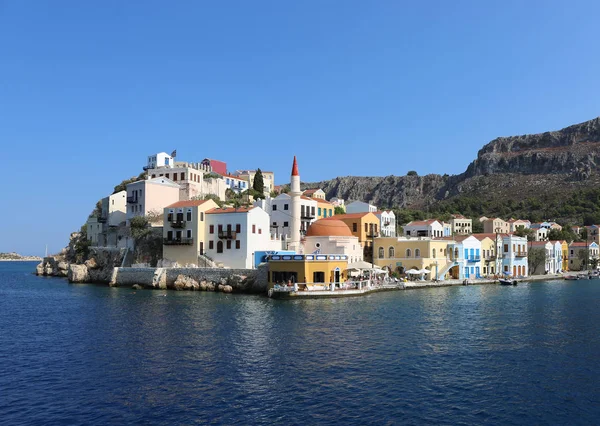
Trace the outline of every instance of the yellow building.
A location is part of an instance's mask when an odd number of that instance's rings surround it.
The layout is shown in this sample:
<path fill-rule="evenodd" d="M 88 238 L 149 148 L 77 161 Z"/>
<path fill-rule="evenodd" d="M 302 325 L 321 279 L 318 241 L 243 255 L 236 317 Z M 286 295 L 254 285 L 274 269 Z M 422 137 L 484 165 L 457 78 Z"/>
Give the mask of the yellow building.
<path fill-rule="evenodd" d="M 497 261 L 496 256 L 496 234 L 473 234 L 474 237 L 478 239 L 481 243 L 481 251 L 482 273 L 484 276 L 488 275 L 492 275 L 496 274 L 496 265 Z M 503 240 L 498 239 L 499 242 Z"/>
<path fill-rule="evenodd" d="M 426 268 L 433 273 L 429 277 L 439 279 L 450 272 L 450 268 L 454 265 L 454 261 L 450 257 L 448 250 L 448 245 L 456 243 L 452 240 L 423 238 L 389 237 L 376 238 L 374 244 L 375 258 L 374 262 L 377 266 L 389 268 L 392 271 L 398 271 L 402 273 L 408 270 L 413 269 L 421 270 Z"/>
<path fill-rule="evenodd" d="M 271 256 L 268 263 L 269 267 L 268 283 L 270 289 L 276 284 L 298 283 L 301 284 L 316 284 L 343 283 L 347 278 L 348 260 L 348 256 L 344 255 L 320 254 L 308 254 L 306 255 L 277 255 Z"/>
<path fill-rule="evenodd" d="M 318 219 L 330 217 L 334 215 L 334 206 L 330 202 L 320 198 L 314 197 L 310 197 L 313 199 L 317 202 L 317 217 Z"/>
<path fill-rule="evenodd" d="M 562 260 L 562 270 L 565 271 L 569 271 L 569 246 L 567 242 L 568 241 L 562 240 L 564 241 L 560 241 L 563 259 Z"/>
<path fill-rule="evenodd" d="M 322 189 L 308 189 L 303 192 L 304 196 L 312 198 L 324 200 L 326 199 L 326 195 Z"/>
<path fill-rule="evenodd" d="M 202 259 L 200 255 L 204 254 L 206 250 L 206 237 L 205 212 L 219 206 L 212 200 L 190 200 L 176 202 L 164 208 L 163 231 L 163 259 L 173 261 L 183 265 L 191 264 L 198 265 L 202 264 Z"/>
<path fill-rule="evenodd" d="M 358 237 L 361 246 L 365 247 L 366 246 L 370 247 L 374 238 L 377 237 L 379 230 L 380 232 L 379 226 L 380 220 L 376 215 L 370 212 L 365 212 L 363 213 L 356 213 L 337 215 L 331 219 L 336 220 L 340 220 L 347 225 L 354 236 Z M 324 220 L 330 220 L 329 218 Z"/>

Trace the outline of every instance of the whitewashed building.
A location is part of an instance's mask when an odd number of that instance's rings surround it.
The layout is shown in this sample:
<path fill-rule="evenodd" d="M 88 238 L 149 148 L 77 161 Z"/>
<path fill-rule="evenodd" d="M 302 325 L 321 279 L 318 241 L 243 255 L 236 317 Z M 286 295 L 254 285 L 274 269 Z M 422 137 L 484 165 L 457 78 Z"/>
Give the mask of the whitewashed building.
<path fill-rule="evenodd" d="M 264 192 L 265 195 L 269 195 L 273 192 L 275 185 L 274 173 L 270 171 L 265 171 L 261 170 L 262 176 L 263 176 Z M 242 180 L 248 182 L 250 186 L 253 186 L 255 177 L 257 170 L 237 170 L 230 174 L 236 176 Z"/>
<path fill-rule="evenodd" d="M 443 222 L 436 219 L 428 219 L 430 220 L 416 221 L 412 221 L 407 224 L 403 227 L 404 231 L 404 235 L 410 237 L 421 237 L 440 238 L 446 236 Z"/>
<path fill-rule="evenodd" d="M 374 213 L 378 210 L 376 206 L 369 203 L 364 202 L 360 201 L 352 201 L 346 205 L 346 213 L 350 214 L 351 213 L 357 213 L 370 212 Z"/>
<path fill-rule="evenodd" d="M 169 164 L 152 168 L 146 168 L 148 180 L 163 177 L 171 180 L 180 186 L 180 200 L 188 200 L 198 198 L 202 198 L 207 195 L 217 195 L 221 200 L 225 200 L 225 192 L 227 188 L 225 181 L 222 176 L 212 172 L 209 165 L 199 163 L 177 162 L 169 162 Z"/>
<path fill-rule="evenodd" d="M 207 229 L 206 236 L 208 246 L 205 254 L 218 265 L 229 268 L 253 268 L 255 252 L 260 251 L 282 250 L 282 244 L 281 240 L 271 238 L 269 227 L 270 215 L 260 207 L 242 207 L 238 208 L 219 208 L 207 211 L 205 217 Z"/>
<path fill-rule="evenodd" d="M 287 193 L 283 193 L 274 198 L 268 197 L 255 201 L 253 205 L 261 208 L 270 213 L 270 233 L 273 238 L 288 239 L 291 237 L 291 224 L 292 202 L 291 196 Z M 316 220 L 317 200 L 304 196 L 300 196 L 300 230 L 301 234 L 305 233 L 310 225 Z"/>
<path fill-rule="evenodd" d="M 396 237 L 396 218 L 394 213 L 391 209 L 387 211 L 376 211 L 374 214 L 379 218 L 380 222 L 380 237 Z"/>
<path fill-rule="evenodd" d="M 462 215 L 458 214 L 453 214 L 450 219 L 449 223 L 451 227 L 451 233 L 454 235 L 467 235 L 472 234 L 472 219 L 467 218 Z"/>

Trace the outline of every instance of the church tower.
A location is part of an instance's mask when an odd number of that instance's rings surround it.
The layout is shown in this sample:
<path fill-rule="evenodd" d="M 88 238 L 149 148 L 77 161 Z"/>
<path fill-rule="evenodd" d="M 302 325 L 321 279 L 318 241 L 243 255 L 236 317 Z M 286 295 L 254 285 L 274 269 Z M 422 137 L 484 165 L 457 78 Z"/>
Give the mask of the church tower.
<path fill-rule="evenodd" d="M 294 250 L 298 253 L 302 252 L 300 246 L 301 212 L 301 207 L 300 202 L 302 193 L 300 189 L 300 179 L 296 157 L 295 155 L 294 157 L 291 175 L 291 189 L 289 194 L 291 198 L 291 215 L 290 240 L 290 245 L 289 249 Z"/>

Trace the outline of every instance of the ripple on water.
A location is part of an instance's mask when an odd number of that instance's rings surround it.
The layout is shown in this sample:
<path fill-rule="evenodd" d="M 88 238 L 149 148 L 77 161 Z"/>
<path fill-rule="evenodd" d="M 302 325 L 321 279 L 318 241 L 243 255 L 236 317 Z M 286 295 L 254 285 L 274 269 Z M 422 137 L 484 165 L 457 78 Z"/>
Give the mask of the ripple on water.
<path fill-rule="evenodd" d="M 44 279 L 26 274 L 25 265 L 0 265 L 0 417 L 8 424 L 181 424 L 204 423 L 231 424 L 484 424 L 594 424 L 600 416 L 599 374 L 596 365 L 600 347 L 596 325 L 600 318 L 595 302 L 600 294 L 599 281 L 532 283 L 513 288 L 494 286 L 473 286 L 378 294 L 352 299 L 281 302 L 260 297 L 199 293 L 138 291 L 92 286 L 71 286 L 60 280 Z"/>

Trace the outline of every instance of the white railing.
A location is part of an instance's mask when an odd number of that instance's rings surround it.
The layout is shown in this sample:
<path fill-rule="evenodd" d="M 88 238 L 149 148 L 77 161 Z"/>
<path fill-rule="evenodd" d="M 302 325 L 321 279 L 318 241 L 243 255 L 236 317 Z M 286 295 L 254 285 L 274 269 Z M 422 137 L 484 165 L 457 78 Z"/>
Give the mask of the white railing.
<path fill-rule="evenodd" d="M 371 287 L 377 287 L 384 284 L 383 280 L 380 285 L 370 280 L 363 280 L 361 281 L 351 281 L 336 283 L 297 283 L 290 285 L 285 285 L 275 284 L 272 291 L 279 292 L 308 291 L 328 291 L 351 290 L 363 289 Z"/>

